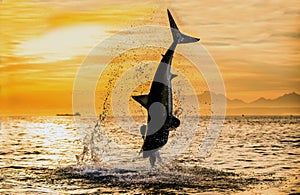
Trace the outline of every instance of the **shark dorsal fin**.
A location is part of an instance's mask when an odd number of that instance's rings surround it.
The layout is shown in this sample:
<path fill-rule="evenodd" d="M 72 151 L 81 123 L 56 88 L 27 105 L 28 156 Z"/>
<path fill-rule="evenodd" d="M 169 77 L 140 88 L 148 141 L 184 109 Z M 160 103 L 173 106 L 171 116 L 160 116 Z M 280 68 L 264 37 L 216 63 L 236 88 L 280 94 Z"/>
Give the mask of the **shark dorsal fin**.
<path fill-rule="evenodd" d="M 133 99 L 138 102 L 144 107 L 147 108 L 148 106 L 148 99 L 149 99 L 148 95 L 141 95 L 137 96 L 132 96 Z"/>
<path fill-rule="evenodd" d="M 171 80 L 178 76 L 179 75 L 173 74 L 171 74 Z"/>

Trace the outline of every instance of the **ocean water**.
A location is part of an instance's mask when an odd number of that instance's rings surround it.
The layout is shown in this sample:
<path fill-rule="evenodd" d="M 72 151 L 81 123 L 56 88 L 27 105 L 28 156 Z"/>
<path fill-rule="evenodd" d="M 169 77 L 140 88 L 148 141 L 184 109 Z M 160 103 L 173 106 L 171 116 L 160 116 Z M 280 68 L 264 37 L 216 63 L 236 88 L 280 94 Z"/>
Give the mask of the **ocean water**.
<path fill-rule="evenodd" d="M 160 163 L 154 168 L 150 168 L 148 160 L 143 158 L 139 155 L 142 139 L 138 134 L 125 132 L 112 121 L 104 121 L 102 125 L 95 128 L 96 120 L 87 118 L 59 117 L 41 117 L 0 117 L 0 193 L 9 194 L 82 194 L 118 193 L 123 194 L 150 193 L 221 194 L 295 194 L 300 193 L 300 148 L 300 116 L 264 116 L 226 117 L 220 136 L 213 149 L 205 158 L 196 154 L 202 141 L 209 121 L 209 117 L 201 117 L 198 128 L 183 153 L 167 160 L 161 152 L 164 163 Z M 170 141 L 176 139 L 175 132 L 171 132 Z"/>

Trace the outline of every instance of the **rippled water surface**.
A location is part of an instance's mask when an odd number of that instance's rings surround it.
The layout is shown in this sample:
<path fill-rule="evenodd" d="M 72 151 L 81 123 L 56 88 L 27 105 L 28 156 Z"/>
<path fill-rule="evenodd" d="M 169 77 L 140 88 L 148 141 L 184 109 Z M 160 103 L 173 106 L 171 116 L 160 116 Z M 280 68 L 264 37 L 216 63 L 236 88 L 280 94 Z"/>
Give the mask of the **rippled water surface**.
<path fill-rule="evenodd" d="M 210 155 L 205 158 L 197 157 L 197 150 L 203 139 L 209 118 L 201 118 L 200 126 L 191 143 L 185 152 L 171 161 L 158 165 L 155 169 L 150 169 L 148 160 L 141 158 L 138 154 L 142 141 L 140 136 L 124 133 L 120 127 L 109 122 L 102 127 L 107 135 L 106 139 L 101 140 L 92 133 L 95 123 L 92 119 L 80 119 L 76 121 L 71 117 L 0 117 L 1 126 L 0 137 L 0 193 L 30 193 L 35 194 L 46 193 L 50 194 L 57 193 L 83 194 L 88 193 L 145 193 L 149 192 L 174 193 L 202 193 L 221 194 L 225 193 L 248 194 L 293 194 L 300 193 L 300 173 L 300 117 L 293 116 L 251 117 L 227 117 L 218 141 Z M 94 157 L 92 151 L 87 151 L 83 154 L 84 145 L 95 150 Z M 87 136 L 92 141 L 85 144 Z M 177 138 L 172 133 L 170 140 Z M 119 152 L 124 150 L 130 152 Z M 118 145 L 110 144 L 114 142 Z"/>

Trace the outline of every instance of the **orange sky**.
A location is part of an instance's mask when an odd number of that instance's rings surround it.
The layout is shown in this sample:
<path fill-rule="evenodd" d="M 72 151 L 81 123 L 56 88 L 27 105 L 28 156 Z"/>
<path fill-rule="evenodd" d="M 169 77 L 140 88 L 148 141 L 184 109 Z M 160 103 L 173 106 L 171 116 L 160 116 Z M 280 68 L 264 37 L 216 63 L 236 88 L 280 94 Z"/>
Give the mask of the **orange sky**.
<path fill-rule="evenodd" d="M 134 26 L 149 24 L 167 26 L 166 8 L 170 8 L 179 26 L 183 31 L 201 37 L 201 42 L 209 51 L 218 65 L 224 79 L 227 96 L 232 99 L 237 98 L 247 101 L 251 101 L 260 97 L 273 98 L 292 91 L 300 93 L 300 58 L 299 54 L 300 24 L 300 2 L 296 0 L 248 1 L 215 1 L 205 0 L 200 2 L 196 0 L 164 2 L 156 1 L 144 1 L 140 3 L 127 0 L 107 1 L 90 0 L 84 1 L 73 1 L 69 0 L 61 1 L 56 0 L 14 1 L 2 0 L 0 4 L 0 105 L 0 115 L 43 115 L 72 112 L 72 94 L 73 84 L 78 68 L 91 49 L 102 40 L 116 32 Z"/>

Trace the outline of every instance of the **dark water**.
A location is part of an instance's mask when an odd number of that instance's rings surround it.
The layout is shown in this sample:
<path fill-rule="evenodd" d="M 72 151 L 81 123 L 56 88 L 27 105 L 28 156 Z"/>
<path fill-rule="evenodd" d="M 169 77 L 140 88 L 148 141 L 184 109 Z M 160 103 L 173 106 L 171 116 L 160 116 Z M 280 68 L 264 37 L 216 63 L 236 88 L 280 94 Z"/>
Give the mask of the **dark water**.
<path fill-rule="evenodd" d="M 84 118 L 79 123 L 71 117 L 1 117 L 0 146 L 0 192 L 18 194 L 65 194 L 108 193 L 183 193 L 192 194 L 197 193 L 212 194 L 288 194 L 299 193 L 300 152 L 300 117 L 290 116 L 256 117 L 227 117 L 219 139 L 213 151 L 205 158 L 199 157 L 196 152 L 204 134 L 208 118 L 201 118 L 201 125 L 190 145 L 183 154 L 179 155 L 171 161 L 162 164 L 151 170 L 148 161 L 137 155 L 140 148 L 141 138 L 133 135 L 127 137 L 112 123 L 102 127 L 106 132 L 110 132 L 108 140 L 112 140 L 120 146 L 124 145 L 133 152 L 121 153 L 110 141 L 100 140 L 96 137 L 88 138 L 97 146 L 93 147 L 97 158 L 92 158 L 92 151 L 87 151 L 82 157 L 83 145 L 91 145 L 91 143 L 83 143 L 86 138 L 88 130 L 92 131 L 96 122 Z M 143 166 L 134 166 L 140 162 Z M 103 149 L 98 146 L 103 144 Z M 109 146 L 105 150 L 104 146 Z M 120 160 L 121 156 L 125 160 Z"/>

